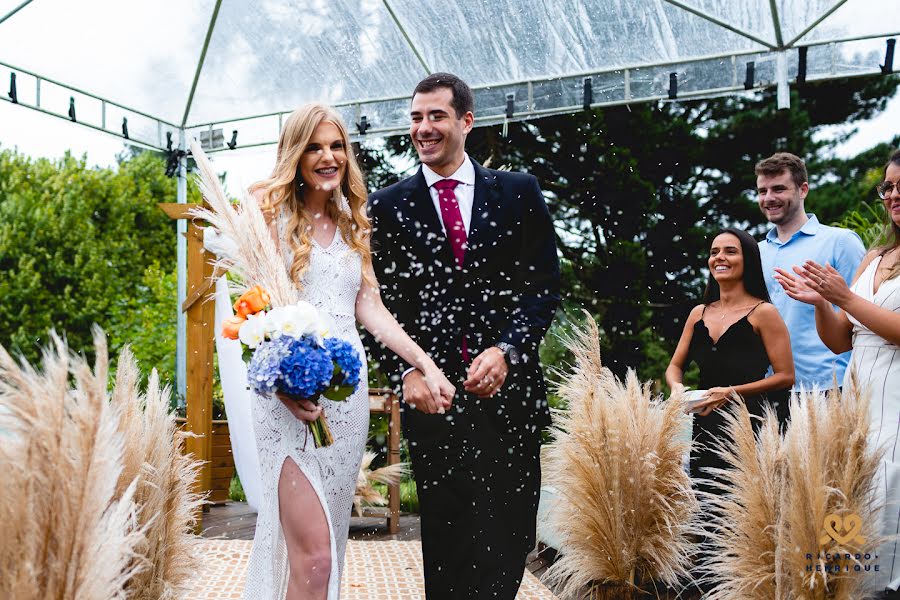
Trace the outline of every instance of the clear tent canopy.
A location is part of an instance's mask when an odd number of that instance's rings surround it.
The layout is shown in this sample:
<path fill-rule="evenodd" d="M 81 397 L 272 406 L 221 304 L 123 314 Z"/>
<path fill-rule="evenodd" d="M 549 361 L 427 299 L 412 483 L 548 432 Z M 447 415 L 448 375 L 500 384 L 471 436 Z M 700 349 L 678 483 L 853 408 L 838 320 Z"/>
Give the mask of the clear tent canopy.
<path fill-rule="evenodd" d="M 399 134 L 407 129 L 410 91 L 427 72 L 450 71 L 463 77 L 475 88 L 477 123 L 483 125 L 576 111 L 583 108 L 659 100 L 707 97 L 778 85 L 785 104 L 790 83 L 891 71 L 894 36 L 900 28 L 900 0 L 442 0 L 189 0 L 0 0 L 0 83 L 11 86 L 0 98 L 163 150 L 170 133 L 177 144 L 181 132 L 214 141 L 213 151 L 275 143 L 284 117 L 302 103 L 314 100 L 336 105 L 357 137 Z"/>
<path fill-rule="evenodd" d="M 210 153 L 276 143 L 283 119 L 303 102 L 320 101 L 336 106 L 358 139 L 406 132 L 411 89 L 427 72 L 450 71 L 468 81 L 475 91 L 477 126 L 637 102 L 711 97 L 777 86 L 780 107 L 788 104 L 791 83 L 893 72 L 894 38 L 900 29 L 900 0 L 254 0 L 0 0 L 0 100 L 74 122 L 144 146 L 170 152 L 179 175 L 178 202 L 186 201 L 185 140 L 197 136 Z M 175 384 L 178 395 L 185 398 L 186 365 L 185 314 L 179 310 Z M 186 248 L 184 235 L 178 235 L 178 304 L 186 299 Z M 185 220 L 178 220 L 178 231 L 185 232 Z"/>

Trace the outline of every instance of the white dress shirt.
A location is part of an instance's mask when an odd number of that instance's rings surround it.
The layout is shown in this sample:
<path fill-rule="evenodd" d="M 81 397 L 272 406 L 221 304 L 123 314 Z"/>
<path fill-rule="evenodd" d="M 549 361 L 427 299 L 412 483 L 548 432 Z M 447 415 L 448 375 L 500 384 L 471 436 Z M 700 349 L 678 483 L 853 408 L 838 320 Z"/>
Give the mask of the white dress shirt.
<path fill-rule="evenodd" d="M 446 235 L 446 231 L 443 221 L 439 200 L 438 190 L 433 187 L 436 182 L 445 179 L 452 179 L 460 182 L 454 190 L 467 236 L 469 235 L 474 199 L 475 175 L 474 167 L 468 155 L 464 153 L 464 159 L 461 165 L 453 174 L 446 178 L 436 173 L 426 165 L 422 164 L 422 170 L 437 214 L 442 228 Z"/>

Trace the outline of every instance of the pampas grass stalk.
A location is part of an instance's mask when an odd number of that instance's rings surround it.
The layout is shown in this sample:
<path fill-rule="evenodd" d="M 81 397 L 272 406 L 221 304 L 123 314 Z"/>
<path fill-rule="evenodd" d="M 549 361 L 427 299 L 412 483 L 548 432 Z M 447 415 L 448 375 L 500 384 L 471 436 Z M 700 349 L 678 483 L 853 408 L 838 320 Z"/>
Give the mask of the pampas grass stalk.
<path fill-rule="evenodd" d="M 71 356 L 63 339 L 52 333 L 50 346 L 43 351 L 43 369 L 39 372 L 23 361 L 20 365 L 0 347 L 0 468 L 4 474 L 6 490 L 0 499 L 0 597 L 25 600 L 62 599 L 104 600 L 126 598 L 125 584 L 142 568 L 133 558 L 144 534 L 136 523 L 135 480 L 128 481 L 116 492 L 122 472 L 123 436 L 118 430 L 118 411 L 107 402 L 106 388 L 108 369 L 105 338 L 95 334 L 97 362 L 93 372 L 83 358 Z"/>
<path fill-rule="evenodd" d="M 407 463 L 399 463 L 382 467 L 374 470 L 370 469 L 372 462 L 377 455 L 367 449 L 363 456 L 359 470 L 353 503 L 355 515 L 361 516 L 363 505 L 382 506 L 387 505 L 387 500 L 381 492 L 374 487 L 373 483 L 381 483 L 385 485 L 397 485 L 405 474 L 409 472 Z"/>
<path fill-rule="evenodd" d="M 715 449 L 732 468 L 718 472 L 722 496 L 704 498 L 707 508 L 716 515 L 707 530 L 711 553 L 703 569 L 716 583 L 709 600 L 746 599 L 862 600 L 874 593 L 872 573 L 853 571 L 856 561 L 826 559 L 825 554 L 874 554 L 880 542 L 878 508 L 875 501 L 875 475 L 884 450 L 870 445 L 868 397 L 853 378 L 842 393 L 835 388 L 826 398 L 815 389 L 793 396 L 790 408 L 791 420 L 782 439 L 774 414 L 768 409 L 755 439 L 750 415 L 741 401 L 726 414 L 726 440 Z M 826 515 L 859 515 L 864 543 L 849 542 L 846 547 L 833 540 L 822 544 Z M 850 572 L 827 572 L 825 567 L 850 566 Z"/>
<path fill-rule="evenodd" d="M 200 566 L 196 548 L 198 538 L 192 533 L 203 498 L 193 488 L 201 463 L 183 452 L 183 436 L 176 424 L 174 415 L 168 411 L 170 391 L 166 386 L 161 388 L 156 370 L 151 372 L 145 394 L 139 391 L 140 371 L 131 351 L 126 347 L 120 354 L 111 401 L 119 415 L 119 429 L 125 440 L 123 459 L 124 467 L 117 487 L 120 491 L 133 479 L 139 479 L 134 499 L 139 509 L 138 522 L 146 534 L 139 547 L 141 569 L 128 583 L 129 597 L 138 600 L 164 600 L 180 598 L 183 594 L 185 582 Z"/>
<path fill-rule="evenodd" d="M 775 565 L 778 557 L 778 527 L 780 516 L 784 461 L 781 455 L 781 439 L 778 420 L 773 411 L 767 406 L 757 438 L 754 432 L 752 417 L 742 399 L 737 399 L 724 414 L 726 433 L 715 446 L 707 450 L 715 452 L 729 465 L 729 469 L 710 469 L 718 479 L 705 480 L 713 488 L 717 488 L 723 494 L 701 494 L 708 535 L 704 554 L 706 559 L 702 569 L 706 580 L 715 581 L 709 600 L 726 599 L 771 600 L 785 597 L 778 588 Z"/>
<path fill-rule="evenodd" d="M 199 181 L 201 192 L 210 208 L 197 207 L 190 212 L 194 217 L 205 220 L 222 235 L 234 244 L 222 249 L 223 254 L 217 257 L 216 266 L 223 271 L 229 271 L 251 285 L 260 285 L 269 293 L 273 306 L 284 306 L 296 303 L 300 296 L 298 288 L 292 281 L 287 266 L 277 248 L 258 202 L 245 192 L 238 206 L 233 205 L 226 196 L 217 176 L 197 140 L 191 140 L 191 151 L 199 170 Z"/>
<path fill-rule="evenodd" d="M 561 558 L 550 567 L 546 582 L 557 587 L 560 597 L 567 597 L 590 585 L 617 584 L 636 590 L 639 583 L 650 580 L 672 585 L 687 575 L 693 549 L 691 534 L 696 528 L 697 501 L 681 462 L 690 444 L 679 435 L 687 425 L 683 399 L 676 397 L 667 402 L 652 397 L 649 385 L 642 385 L 631 370 L 623 383 L 601 364 L 598 326 L 587 312 L 587 322 L 564 341 L 576 359 L 573 370 L 562 374 L 557 393 L 568 402 L 568 410 L 556 412 L 552 430 L 555 440 L 546 448 L 545 482 L 555 487 L 562 496 L 551 522 L 562 538 Z"/>
<path fill-rule="evenodd" d="M 797 596 L 815 600 L 858 600 L 872 595 L 875 578 L 872 573 L 853 572 L 853 561 L 826 561 L 824 553 L 875 553 L 881 542 L 879 508 L 876 504 L 875 484 L 877 471 L 884 452 L 884 448 L 873 448 L 870 438 L 869 396 L 852 375 L 850 383 L 842 392 L 835 389 L 825 399 L 815 391 L 803 393 L 791 402 L 791 425 L 785 436 L 785 481 L 782 498 L 784 523 L 779 532 L 782 539 L 784 565 L 781 574 L 787 587 Z M 851 540 L 845 547 L 833 540 L 821 546 L 824 520 L 830 514 L 859 515 L 865 543 L 859 544 Z M 824 572 L 824 566 L 850 565 L 851 572 Z M 806 571 L 809 564 L 823 566 L 822 572 Z M 806 559 L 806 552 L 813 555 L 813 561 Z"/>

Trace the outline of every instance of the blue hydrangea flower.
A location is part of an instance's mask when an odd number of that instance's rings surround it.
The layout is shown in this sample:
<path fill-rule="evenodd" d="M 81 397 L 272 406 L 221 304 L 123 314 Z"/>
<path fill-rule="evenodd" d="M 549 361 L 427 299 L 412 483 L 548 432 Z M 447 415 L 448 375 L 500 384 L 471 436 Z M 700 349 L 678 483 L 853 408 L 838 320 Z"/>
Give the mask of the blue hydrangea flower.
<path fill-rule="evenodd" d="M 355 348 L 347 341 L 337 338 L 332 337 L 325 339 L 324 344 L 330 354 L 334 365 L 338 367 L 342 376 L 340 381 L 332 382 L 332 385 L 343 385 L 356 387 L 359 382 L 362 363 L 359 354 Z"/>
<path fill-rule="evenodd" d="M 288 355 L 291 338 L 284 337 L 261 343 L 252 355 L 248 369 L 248 381 L 252 390 L 260 394 L 269 394 L 280 388 L 281 368 L 281 361 Z"/>
<path fill-rule="evenodd" d="M 307 399 L 317 397 L 327 388 L 331 381 L 334 369 L 330 354 L 324 347 L 318 345 L 317 341 L 311 336 L 304 336 L 300 338 L 290 338 L 283 335 L 289 340 L 287 346 L 287 354 L 281 359 L 280 368 L 280 384 L 277 388 L 286 393 Z"/>

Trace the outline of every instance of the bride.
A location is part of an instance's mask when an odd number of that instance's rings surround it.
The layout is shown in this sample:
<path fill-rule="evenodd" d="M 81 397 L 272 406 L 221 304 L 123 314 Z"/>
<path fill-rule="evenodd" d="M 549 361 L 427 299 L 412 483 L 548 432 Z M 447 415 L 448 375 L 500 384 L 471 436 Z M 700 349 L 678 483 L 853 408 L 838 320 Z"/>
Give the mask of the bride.
<path fill-rule="evenodd" d="M 361 171 L 350 148 L 346 128 L 334 109 L 318 104 L 306 104 L 290 115 L 281 132 L 275 166 L 270 177 L 253 185 L 249 191 L 262 207 L 269 228 L 302 299 L 314 304 L 329 323 L 329 335 L 351 342 L 363 359 L 360 388 L 343 403 L 322 399 L 320 405 L 277 395 L 253 398 L 254 427 L 261 471 L 262 498 L 243 597 L 248 600 L 337 600 L 357 476 L 367 437 L 369 416 L 366 360 L 356 325 L 357 321 L 393 351 L 425 374 L 432 397 L 424 411 L 438 414 L 448 408 L 456 390 L 431 359 L 405 333 L 381 301 L 371 262 L 365 187 Z M 324 411 L 335 439 L 332 446 L 315 448 L 305 423 L 316 419 Z"/>

